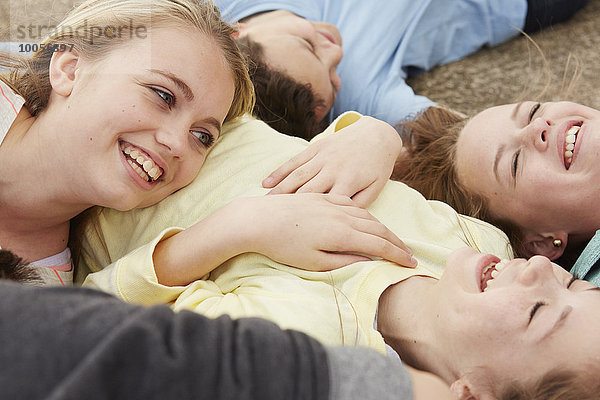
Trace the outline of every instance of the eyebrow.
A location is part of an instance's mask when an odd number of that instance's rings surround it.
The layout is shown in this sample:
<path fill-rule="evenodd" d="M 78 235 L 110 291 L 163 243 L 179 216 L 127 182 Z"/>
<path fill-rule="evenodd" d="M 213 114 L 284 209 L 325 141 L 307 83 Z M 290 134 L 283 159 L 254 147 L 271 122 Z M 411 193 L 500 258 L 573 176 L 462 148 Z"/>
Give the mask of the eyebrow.
<path fill-rule="evenodd" d="M 183 93 L 185 98 L 188 102 L 192 102 L 195 98 L 193 93 L 189 86 L 183 81 L 171 73 L 166 71 L 154 69 L 148 70 L 153 73 L 159 74 L 173 82 Z M 222 125 L 220 121 L 213 117 L 208 117 L 202 121 L 212 126 L 217 130 L 220 136 Z"/>
<path fill-rule="evenodd" d="M 559 328 L 564 325 L 566 319 L 571 312 L 573 307 L 567 304 L 563 310 L 558 318 L 553 325 L 540 339 L 541 342 L 544 339 L 549 336 Z M 600 287 L 591 288 L 581 291 L 583 292 L 587 292 L 591 291 L 596 292 L 600 291 Z"/>
<path fill-rule="evenodd" d="M 512 113 L 511 114 L 511 119 L 516 119 L 517 115 L 518 114 L 521 107 L 524 103 L 525 102 L 520 102 L 515 105 L 515 106 Z"/>
<path fill-rule="evenodd" d="M 568 305 L 566 306 L 565 306 L 558 318 L 552 326 L 547 332 L 543 334 L 541 338 L 539 340 L 540 342 L 551 335 L 553 333 L 562 326 L 564 325 L 566 319 L 571 312 L 573 308 L 572 306 Z"/>
<path fill-rule="evenodd" d="M 498 168 L 499 162 L 505 150 L 506 146 L 507 145 L 501 144 L 503 145 L 500 145 L 496 153 L 494 162 L 493 167 L 493 171 L 497 181 L 500 182 L 500 177 L 498 172 Z M 524 102 L 520 102 L 515 105 L 515 106 L 512 111 L 510 116 L 511 120 L 515 120 L 520 109 Z"/>
<path fill-rule="evenodd" d="M 493 171 L 497 181 L 500 182 L 500 177 L 498 172 L 498 168 L 499 162 L 505 150 L 506 145 L 502 144 L 503 145 L 500 145 L 496 153 L 493 167 Z"/>
<path fill-rule="evenodd" d="M 209 118 L 204 119 L 204 122 L 212 126 L 217 130 L 219 137 L 221 133 L 222 124 L 216 119 L 212 117 L 207 117 Z"/>
<path fill-rule="evenodd" d="M 186 100 L 190 102 L 194 100 L 194 95 L 192 91 L 188 85 L 184 81 L 180 79 L 176 76 L 169 72 L 161 70 L 153 69 L 148 70 L 153 73 L 159 74 L 173 82 L 183 93 Z"/>

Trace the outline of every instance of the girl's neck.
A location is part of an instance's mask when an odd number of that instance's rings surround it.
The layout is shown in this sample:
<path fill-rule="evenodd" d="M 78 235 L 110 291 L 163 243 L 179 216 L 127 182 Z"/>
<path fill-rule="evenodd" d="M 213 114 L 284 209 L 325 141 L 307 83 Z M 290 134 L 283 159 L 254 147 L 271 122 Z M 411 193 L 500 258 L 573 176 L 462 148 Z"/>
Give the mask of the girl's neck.
<path fill-rule="evenodd" d="M 67 245 L 70 219 L 77 215 L 87 207 L 73 203 L 69 204 L 65 195 L 65 187 L 61 186 L 61 174 L 51 157 L 52 143 L 47 143 L 47 135 L 39 135 L 42 130 L 40 118 L 32 117 L 24 107 L 17 117 L 0 148 L 0 163 L 2 167 L 0 178 L 0 247 L 9 249 L 30 262 L 62 251 Z"/>
<path fill-rule="evenodd" d="M 416 368 L 436 374 L 448 382 L 452 382 L 454 378 L 449 362 L 443 356 L 447 353 L 439 347 L 439 341 L 436 337 L 435 320 L 438 313 L 437 308 L 436 284 L 437 280 L 429 277 L 415 276 L 390 287 L 380 296 L 378 314 L 378 329 L 382 334 L 385 340 L 400 356 L 403 361 Z"/>

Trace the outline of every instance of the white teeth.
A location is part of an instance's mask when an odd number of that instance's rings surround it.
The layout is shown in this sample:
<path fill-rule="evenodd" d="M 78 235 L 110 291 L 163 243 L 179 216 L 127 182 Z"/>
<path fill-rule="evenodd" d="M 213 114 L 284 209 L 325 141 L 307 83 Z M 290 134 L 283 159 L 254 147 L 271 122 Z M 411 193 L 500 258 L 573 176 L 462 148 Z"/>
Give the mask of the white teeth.
<path fill-rule="evenodd" d="M 157 180 L 163 174 L 163 170 L 158 166 L 154 162 L 151 158 L 140 150 L 137 149 L 128 144 L 121 143 L 120 147 L 123 153 L 132 158 L 127 160 L 134 170 L 144 179 L 149 182 Z"/>
<path fill-rule="evenodd" d="M 491 269 L 494 269 L 492 272 L 492 278 L 493 278 L 495 270 L 494 267 L 495 267 L 496 263 L 490 263 L 489 265 L 484 268 L 483 269 L 481 275 L 481 279 L 483 282 L 486 278 L 486 276 L 487 272 Z"/>
<path fill-rule="evenodd" d="M 494 280 L 499 274 L 501 270 L 505 268 L 509 261 L 510 260 L 502 260 L 497 263 L 491 263 L 483 269 L 481 276 L 482 286 L 485 286 L 483 290 L 484 292 L 492 285 Z M 491 269 L 491 272 L 489 276 L 487 274 Z"/>
<path fill-rule="evenodd" d="M 157 179 L 157 173 L 159 172 L 159 168 L 155 166 L 153 168 L 148 171 L 147 171 L 149 175 L 155 179 Z"/>
<path fill-rule="evenodd" d="M 130 160 L 127 160 L 137 174 L 143 179 L 147 181 L 151 180 L 150 179 L 149 177 L 137 164 Z"/>
<path fill-rule="evenodd" d="M 570 166 L 572 161 L 573 151 L 575 146 L 574 145 L 577 139 L 577 135 L 581 128 L 580 126 L 574 124 L 567 132 L 565 139 L 565 147 L 564 160 L 567 170 Z"/>
<path fill-rule="evenodd" d="M 500 271 L 505 268 L 508 263 L 508 260 L 501 260 L 497 265 L 496 263 L 495 269 L 498 271 Z"/>

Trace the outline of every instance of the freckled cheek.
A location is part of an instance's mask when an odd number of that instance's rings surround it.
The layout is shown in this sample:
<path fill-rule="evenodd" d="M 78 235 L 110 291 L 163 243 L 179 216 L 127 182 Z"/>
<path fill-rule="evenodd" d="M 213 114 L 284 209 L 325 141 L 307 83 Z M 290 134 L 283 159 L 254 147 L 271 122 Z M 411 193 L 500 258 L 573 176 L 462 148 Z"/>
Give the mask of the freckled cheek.
<path fill-rule="evenodd" d="M 121 127 L 125 130 L 132 130 L 147 129 L 153 126 L 157 126 L 159 122 L 158 113 L 153 113 L 149 110 L 142 107 L 136 106 L 135 104 L 127 107 L 121 107 L 115 118 L 108 121 L 109 124 Z"/>

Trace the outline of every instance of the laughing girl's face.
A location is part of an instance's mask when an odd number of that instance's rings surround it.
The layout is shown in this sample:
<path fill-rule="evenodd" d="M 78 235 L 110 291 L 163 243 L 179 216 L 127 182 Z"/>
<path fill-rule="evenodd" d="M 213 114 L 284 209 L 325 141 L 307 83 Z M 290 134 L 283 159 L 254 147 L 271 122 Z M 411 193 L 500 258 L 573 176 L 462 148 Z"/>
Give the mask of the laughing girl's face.
<path fill-rule="evenodd" d="M 539 234 L 550 234 L 561 231 L 567 234 L 591 235 L 600 225 L 596 206 L 600 195 L 600 169 L 597 164 L 600 150 L 600 111 L 579 104 L 567 102 L 545 103 L 525 102 L 490 108 L 477 115 L 469 121 L 461 133 L 457 144 L 456 165 L 459 179 L 469 189 L 488 198 L 491 212 L 497 217 L 510 220 Z"/>
<path fill-rule="evenodd" d="M 61 150 L 54 156 L 65 165 L 72 165 L 69 190 L 76 191 L 76 197 L 83 203 L 95 204 L 123 210 L 151 205 L 191 182 L 204 162 L 207 152 L 219 135 L 221 126 L 232 103 L 234 92 L 233 76 L 219 48 L 212 39 L 195 30 L 165 27 L 149 30 L 147 38 L 136 38 L 112 51 L 99 61 L 76 60 L 72 89 L 67 95 L 50 98 L 64 106 L 65 116 L 62 122 Z"/>

